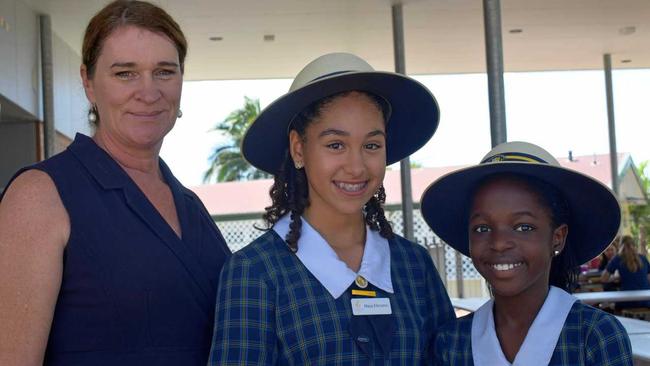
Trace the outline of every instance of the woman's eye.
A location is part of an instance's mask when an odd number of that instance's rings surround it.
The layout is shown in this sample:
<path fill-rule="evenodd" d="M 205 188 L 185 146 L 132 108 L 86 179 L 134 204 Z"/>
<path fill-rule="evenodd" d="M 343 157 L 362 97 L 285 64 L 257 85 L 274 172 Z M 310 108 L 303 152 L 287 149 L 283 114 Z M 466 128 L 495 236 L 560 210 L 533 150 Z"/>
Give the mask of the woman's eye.
<path fill-rule="evenodd" d="M 365 148 L 369 150 L 376 150 L 381 148 L 381 145 L 377 143 L 369 143 L 365 145 Z"/>
<path fill-rule="evenodd" d="M 158 78 L 166 79 L 170 78 L 177 73 L 175 72 L 177 71 L 173 70 L 163 69 L 156 72 L 156 76 L 160 77 Z"/>
<path fill-rule="evenodd" d="M 489 232 L 490 230 L 490 228 L 486 225 L 478 225 L 474 227 L 473 226 L 472 231 L 478 233 L 482 233 Z"/>
<path fill-rule="evenodd" d="M 131 71 L 121 71 L 116 73 L 115 72 L 115 76 L 120 79 L 125 80 L 133 79 L 136 75 L 136 73 Z"/>
<path fill-rule="evenodd" d="M 334 142 L 326 145 L 327 147 L 331 149 L 338 150 L 343 148 L 343 144 L 339 142 Z"/>
<path fill-rule="evenodd" d="M 517 231 L 526 232 L 535 230 L 535 227 L 531 226 L 533 225 L 525 224 L 520 224 L 515 227 L 515 231 Z"/>

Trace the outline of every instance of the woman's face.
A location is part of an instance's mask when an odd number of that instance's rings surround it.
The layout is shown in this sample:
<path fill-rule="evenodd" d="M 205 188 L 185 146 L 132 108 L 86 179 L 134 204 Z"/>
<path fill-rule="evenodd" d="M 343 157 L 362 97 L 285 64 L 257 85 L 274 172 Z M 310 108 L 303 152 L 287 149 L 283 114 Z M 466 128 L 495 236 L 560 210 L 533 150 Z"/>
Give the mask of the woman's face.
<path fill-rule="evenodd" d="M 294 162 L 302 162 L 307 176 L 310 203 L 305 213 L 318 214 L 319 219 L 334 215 L 359 215 L 363 206 L 371 198 L 383 181 L 386 165 L 385 126 L 382 113 L 378 107 L 366 94 L 355 92 L 334 99 L 323 107 L 319 116 L 309 124 L 305 131 L 304 139 L 300 137 L 296 131 L 291 131 L 290 138 L 291 154 Z"/>
<path fill-rule="evenodd" d="M 182 78 L 177 51 L 172 41 L 163 35 L 133 26 L 124 26 L 118 28 L 106 38 L 96 64 L 94 75 L 90 80 L 83 65 L 81 71 L 84 87 L 89 101 L 97 106 L 100 121 L 96 133 L 126 146 L 141 148 L 159 148 L 165 135 L 170 131 L 175 122 L 179 107 L 182 87 Z"/>
<path fill-rule="evenodd" d="M 566 224 L 553 229 L 550 209 L 543 204 L 541 197 L 524 182 L 506 178 L 499 178 L 489 181 L 477 190 L 470 210 L 469 227 L 470 254 L 475 267 L 490 284 L 495 295 L 506 296 L 516 296 L 528 293 L 533 294 L 546 293 L 549 285 L 549 274 L 554 250 L 562 251 L 568 230 Z"/>

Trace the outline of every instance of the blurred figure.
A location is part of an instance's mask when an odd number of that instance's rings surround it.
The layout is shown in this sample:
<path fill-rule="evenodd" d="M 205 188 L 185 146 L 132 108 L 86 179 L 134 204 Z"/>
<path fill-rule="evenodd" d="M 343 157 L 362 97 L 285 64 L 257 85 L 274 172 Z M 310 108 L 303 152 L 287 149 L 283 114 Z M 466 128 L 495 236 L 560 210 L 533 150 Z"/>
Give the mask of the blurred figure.
<path fill-rule="evenodd" d="M 618 240 L 617 238 L 613 243 L 608 246 L 603 253 L 600 254 L 600 261 L 598 266 L 598 270 L 601 271 L 605 270 L 608 264 L 611 260 L 616 254 L 616 244 L 615 244 Z"/>
<path fill-rule="evenodd" d="M 627 235 L 623 237 L 619 254 L 612 259 L 608 264 L 601 278 L 603 283 L 609 281 L 611 274 L 618 270 L 620 277 L 620 290 L 637 290 L 650 289 L 650 264 L 647 258 L 638 254 L 635 241 L 632 237 Z M 616 304 L 616 309 L 630 308 L 635 307 L 650 307 L 650 301 L 635 301 L 631 302 L 621 302 Z"/>

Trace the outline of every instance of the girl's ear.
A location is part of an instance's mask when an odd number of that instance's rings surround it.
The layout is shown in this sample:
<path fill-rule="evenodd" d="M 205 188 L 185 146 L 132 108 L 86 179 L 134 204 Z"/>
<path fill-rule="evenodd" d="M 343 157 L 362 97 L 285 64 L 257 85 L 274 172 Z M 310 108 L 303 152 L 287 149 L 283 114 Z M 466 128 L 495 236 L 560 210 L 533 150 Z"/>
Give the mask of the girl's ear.
<path fill-rule="evenodd" d="M 304 159 L 303 152 L 304 142 L 300 135 L 295 130 L 291 130 L 289 136 L 289 151 L 295 166 L 299 169 L 298 167 L 302 167 L 304 164 Z"/>
<path fill-rule="evenodd" d="M 552 250 L 555 251 L 562 252 L 565 246 L 568 233 L 568 224 L 562 224 L 554 230 L 553 235 L 552 242 L 553 240 L 553 246 Z"/>

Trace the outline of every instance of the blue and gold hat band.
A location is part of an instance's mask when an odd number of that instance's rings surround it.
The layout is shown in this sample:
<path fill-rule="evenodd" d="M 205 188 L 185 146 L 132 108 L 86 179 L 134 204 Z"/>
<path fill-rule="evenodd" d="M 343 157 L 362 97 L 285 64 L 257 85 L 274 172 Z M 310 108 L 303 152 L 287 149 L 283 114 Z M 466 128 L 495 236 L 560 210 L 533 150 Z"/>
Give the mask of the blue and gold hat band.
<path fill-rule="evenodd" d="M 490 156 L 479 163 L 481 164 L 497 162 L 520 162 L 537 163 L 548 164 L 548 162 L 536 156 L 523 153 L 519 152 L 508 152 L 504 153 L 500 153 L 495 155 Z"/>

